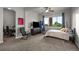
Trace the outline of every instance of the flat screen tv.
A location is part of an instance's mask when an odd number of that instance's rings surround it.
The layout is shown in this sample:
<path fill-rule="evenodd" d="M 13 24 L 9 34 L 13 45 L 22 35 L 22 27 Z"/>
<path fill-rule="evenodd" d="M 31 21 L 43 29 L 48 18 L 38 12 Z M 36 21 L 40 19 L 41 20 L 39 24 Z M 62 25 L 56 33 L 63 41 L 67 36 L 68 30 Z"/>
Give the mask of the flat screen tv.
<path fill-rule="evenodd" d="M 39 22 L 33 22 L 33 28 L 35 28 L 39 27 Z"/>

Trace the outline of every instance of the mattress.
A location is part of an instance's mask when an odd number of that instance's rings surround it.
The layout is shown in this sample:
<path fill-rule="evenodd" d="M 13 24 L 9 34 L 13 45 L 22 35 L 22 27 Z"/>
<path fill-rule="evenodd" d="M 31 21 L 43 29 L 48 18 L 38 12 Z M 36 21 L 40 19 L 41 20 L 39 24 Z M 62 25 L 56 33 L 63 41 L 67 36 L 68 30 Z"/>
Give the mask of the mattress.
<path fill-rule="evenodd" d="M 45 35 L 46 36 L 56 37 L 62 39 L 69 40 L 69 33 L 64 32 L 59 30 L 48 30 Z"/>

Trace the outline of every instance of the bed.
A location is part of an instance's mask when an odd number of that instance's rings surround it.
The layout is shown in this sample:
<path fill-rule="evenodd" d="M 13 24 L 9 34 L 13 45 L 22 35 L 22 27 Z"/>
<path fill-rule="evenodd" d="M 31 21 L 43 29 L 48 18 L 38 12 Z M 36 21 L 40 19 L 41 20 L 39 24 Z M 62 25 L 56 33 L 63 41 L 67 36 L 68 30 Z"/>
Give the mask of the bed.
<path fill-rule="evenodd" d="M 45 35 L 45 37 L 48 36 L 58 38 L 66 40 L 69 40 L 69 33 L 68 32 L 64 32 L 60 30 L 48 30 Z"/>

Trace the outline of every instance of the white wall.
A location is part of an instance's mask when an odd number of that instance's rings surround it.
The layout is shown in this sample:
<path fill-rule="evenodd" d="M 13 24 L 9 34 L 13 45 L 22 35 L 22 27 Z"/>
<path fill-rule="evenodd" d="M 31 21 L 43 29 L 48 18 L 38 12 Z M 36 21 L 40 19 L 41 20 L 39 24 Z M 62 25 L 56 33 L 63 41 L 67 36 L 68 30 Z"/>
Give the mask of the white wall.
<path fill-rule="evenodd" d="M 16 38 L 19 38 L 18 29 L 19 27 L 18 22 L 18 18 L 24 18 L 25 21 L 25 17 L 24 13 L 25 15 L 24 8 L 22 7 L 12 7 L 12 8 L 16 13 Z"/>
<path fill-rule="evenodd" d="M 30 28 L 29 29 L 29 24 L 34 21 L 37 21 L 42 20 L 42 15 L 39 15 L 39 14 L 35 12 L 30 10 L 29 12 L 29 10 L 25 10 L 25 27 L 27 32 Z"/>
<path fill-rule="evenodd" d="M 16 13 L 16 38 L 22 37 L 21 36 L 20 34 L 19 36 L 18 29 L 19 28 L 21 27 L 19 26 L 18 25 L 18 18 L 24 18 L 25 23 L 24 26 L 26 30 L 26 31 L 31 29 L 27 28 L 29 27 L 29 23 L 33 21 L 37 21 L 42 19 L 42 16 L 36 13 L 37 12 L 30 11 L 20 7 L 14 7 L 12 8 Z"/>
<path fill-rule="evenodd" d="M 76 14 L 78 14 L 79 13 L 79 9 L 78 11 L 79 8 L 73 8 L 72 9 L 72 28 L 75 28 L 76 26 Z"/>
<path fill-rule="evenodd" d="M 76 38 L 75 42 L 79 49 L 79 8 L 78 7 L 74 7 L 73 9 L 72 7 L 72 28 L 76 28 Z"/>
<path fill-rule="evenodd" d="M 15 12 L 10 10 L 4 9 L 3 10 L 3 24 L 4 28 L 6 26 L 15 26 Z"/>
<path fill-rule="evenodd" d="M 3 43 L 3 8 L 0 8 L 0 43 Z"/>
<path fill-rule="evenodd" d="M 65 18 L 65 27 L 70 28 L 71 26 L 71 8 L 68 8 L 64 10 Z"/>

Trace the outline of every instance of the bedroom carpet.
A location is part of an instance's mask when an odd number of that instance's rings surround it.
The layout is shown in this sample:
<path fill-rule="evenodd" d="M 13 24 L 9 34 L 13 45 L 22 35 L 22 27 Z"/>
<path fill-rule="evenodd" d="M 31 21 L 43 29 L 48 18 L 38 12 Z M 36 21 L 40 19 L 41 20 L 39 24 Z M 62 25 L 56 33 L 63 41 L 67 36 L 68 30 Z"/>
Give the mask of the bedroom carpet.
<path fill-rule="evenodd" d="M 42 34 L 37 34 L 39 35 L 35 35 L 28 38 L 28 40 L 16 39 L 14 37 L 8 38 L 4 38 L 4 43 L 0 44 L 0 51 L 78 51 L 78 49 L 73 43 L 63 40 L 52 38 L 49 37 L 43 38 L 45 36 Z"/>

